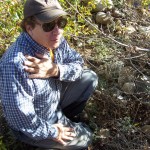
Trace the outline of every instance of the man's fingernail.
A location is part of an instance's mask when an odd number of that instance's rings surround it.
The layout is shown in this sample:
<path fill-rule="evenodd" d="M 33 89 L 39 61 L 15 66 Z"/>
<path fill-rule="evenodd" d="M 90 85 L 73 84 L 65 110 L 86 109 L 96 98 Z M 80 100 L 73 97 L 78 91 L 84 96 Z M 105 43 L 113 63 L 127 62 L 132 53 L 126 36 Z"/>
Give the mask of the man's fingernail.
<path fill-rule="evenodd" d="M 68 145 L 66 144 L 68 143 L 63 143 L 64 146 Z"/>
<path fill-rule="evenodd" d="M 28 69 L 28 67 L 27 66 L 23 66 L 23 69 Z"/>

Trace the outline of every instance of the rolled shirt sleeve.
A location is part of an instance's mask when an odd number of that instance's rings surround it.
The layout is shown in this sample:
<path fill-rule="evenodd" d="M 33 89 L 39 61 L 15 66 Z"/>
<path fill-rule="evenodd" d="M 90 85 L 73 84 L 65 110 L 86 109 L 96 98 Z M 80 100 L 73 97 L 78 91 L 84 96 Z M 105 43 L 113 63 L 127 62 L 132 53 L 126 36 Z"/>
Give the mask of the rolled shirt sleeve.
<path fill-rule="evenodd" d="M 60 51 L 62 56 L 59 56 L 62 58 L 62 62 L 58 62 L 59 72 L 60 70 L 60 75 L 59 79 L 62 81 L 74 81 L 81 77 L 84 62 L 81 56 L 80 55 L 80 54 L 70 47 L 65 39 L 64 38 L 60 46 L 59 51 Z M 61 49 L 62 46 L 62 51 Z"/>

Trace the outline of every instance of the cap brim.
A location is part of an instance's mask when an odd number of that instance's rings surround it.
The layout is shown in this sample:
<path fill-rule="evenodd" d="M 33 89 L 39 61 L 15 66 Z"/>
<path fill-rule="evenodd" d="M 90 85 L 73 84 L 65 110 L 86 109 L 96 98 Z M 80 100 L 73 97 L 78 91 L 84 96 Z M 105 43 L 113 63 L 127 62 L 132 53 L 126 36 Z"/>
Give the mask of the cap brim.
<path fill-rule="evenodd" d="M 46 11 L 36 15 L 35 16 L 37 19 L 44 23 L 47 23 L 52 21 L 61 16 L 67 16 L 68 14 L 68 13 L 60 9 L 56 9 L 52 10 Z"/>

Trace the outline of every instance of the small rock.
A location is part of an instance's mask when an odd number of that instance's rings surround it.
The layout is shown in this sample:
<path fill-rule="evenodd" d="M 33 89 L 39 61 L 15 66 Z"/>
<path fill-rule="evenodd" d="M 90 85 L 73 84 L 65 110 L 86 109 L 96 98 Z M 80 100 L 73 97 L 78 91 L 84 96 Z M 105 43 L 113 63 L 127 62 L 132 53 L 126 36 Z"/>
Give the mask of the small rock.
<path fill-rule="evenodd" d="M 141 130 L 148 135 L 150 135 L 150 125 L 146 125 L 142 127 Z"/>
<path fill-rule="evenodd" d="M 108 11 L 107 13 L 104 12 L 98 12 L 96 15 L 96 23 L 99 24 L 104 24 L 104 25 L 112 23 L 113 19 L 113 18 Z"/>
<path fill-rule="evenodd" d="M 135 83 L 131 82 L 128 82 L 124 84 L 122 88 L 123 91 L 127 93 L 132 94 L 134 93 L 135 89 L 136 88 Z"/>
<path fill-rule="evenodd" d="M 136 92 L 149 92 L 150 90 L 150 77 L 148 76 L 144 76 L 137 78 L 136 82 L 135 80 L 136 86 Z"/>
<path fill-rule="evenodd" d="M 121 13 L 119 10 L 113 9 L 112 8 L 112 12 L 111 15 L 116 18 L 121 17 L 125 17 L 125 14 Z"/>
<path fill-rule="evenodd" d="M 125 33 L 130 34 L 134 33 L 136 30 L 132 25 L 130 25 L 125 28 Z"/>
<path fill-rule="evenodd" d="M 102 139 L 107 138 L 110 136 L 110 132 L 109 129 L 103 129 L 103 128 L 99 131 L 100 137 L 100 138 L 104 138 Z"/>
<path fill-rule="evenodd" d="M 135 71 L 132 67 L 128 66 L 125 66 L 127 67 L 123 67 L 120 71 L 119 74 L 118 83 L 121 88 L 126 82 L 134 82 L 135 78 Z"/>
<path fill-rule="evenodd" d="M 147 36 L 150 36 L 150 26 L 146 27 L 142 26 L 139 26 L 138 29 L 139 32 Z"/>
<path fill-rule="evenodd" d="M 120 72 L 124 66 L 124 62 L 122 61 L 117 61 L 113 62 L 109 63 L 111 64 L 107 64 L 105 71 L 106 78 L 111 78 L 116 77 L 114 78 L 118 77 Z"/>
<path fill-rule="evenodd" d="M 103 11 L 105 8 L 101 1 L 102 0 L 94 0 L 95 7 L 94 11 L 96 12 Z"/>
<path fill-rule="evenodd" d="M 84 46 L 83 45 L 83 43 L 81 42 L 77 42 L 77 46 L 80 47 Z"/>
<path fill-rule="evenodd" d="M 94 0 L 93 2 L 95 5 L 95 9 L 92 11 L 97 12 L 103 11 L 107 8 L 112 9 L 114 7 L 113 2 L 112 0 L 107 0 L 107 4 L 103 5 L 102 0 Z"/>

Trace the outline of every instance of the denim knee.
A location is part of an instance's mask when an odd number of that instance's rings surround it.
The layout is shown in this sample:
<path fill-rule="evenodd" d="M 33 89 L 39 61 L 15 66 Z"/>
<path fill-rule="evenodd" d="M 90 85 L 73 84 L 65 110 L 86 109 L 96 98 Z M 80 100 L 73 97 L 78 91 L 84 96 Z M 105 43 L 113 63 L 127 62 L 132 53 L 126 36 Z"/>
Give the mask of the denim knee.
<path fill-rule="evenodd" d="M 93 71 L 89 69 L 84 69 L 83 72 L 82 77 L 84 81 L 87 80 L 85 81 L 91 84 L 89 85 L 92 85 L 94 89 L 97 87 L 98 83 L 98 78 L 97 74 Z"/>

